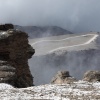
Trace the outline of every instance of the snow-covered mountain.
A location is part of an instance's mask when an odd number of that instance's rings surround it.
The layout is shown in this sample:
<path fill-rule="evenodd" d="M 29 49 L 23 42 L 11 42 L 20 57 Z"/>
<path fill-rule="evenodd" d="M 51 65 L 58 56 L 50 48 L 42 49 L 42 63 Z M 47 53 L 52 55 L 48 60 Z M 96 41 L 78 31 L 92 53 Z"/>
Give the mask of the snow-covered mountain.
<path fill-rule="evenodd" d="M 45 27 L 39 26 L 23 26 L 15 25 L 14 28 L 17 29 L 18 29 L 27 33 L 28 33 L 30 39 L 31 38 L 37 38 L 44 37 L 53 36 L 62 35 L 71 34 L 73 33 L 69 31 L 57 26 L 43 26 Z"/>

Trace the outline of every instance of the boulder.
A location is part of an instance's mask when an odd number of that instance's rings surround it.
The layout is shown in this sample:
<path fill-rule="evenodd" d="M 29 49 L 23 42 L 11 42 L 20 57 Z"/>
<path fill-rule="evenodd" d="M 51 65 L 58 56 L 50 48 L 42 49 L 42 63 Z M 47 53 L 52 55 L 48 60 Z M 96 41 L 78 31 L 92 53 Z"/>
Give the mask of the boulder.
<path fill-rule="evenodd" d="M 87 71 L 84 75 L 83 79 L 84 81 L 93 82 L 100 81 L 100 71 Z"/>
<path fill-rule="evenodd" d="M 56 75 L 55 75 L 51 81 L 52 84 L 58 84 L 71 83 L 78 80 L 74 79 L 76 78 L 70 76 L 68 71 L 58 71 Z"/>
<path fill-rule="evenodd" d="M 6 24 L 4 25 L 0 25 L 0 30 L 5 31 L 7 31 L 9 29 L 14 29 L 14 26 L 11 24 Z"/>
<path fill-rule="evenodd" d="M 10 29 L 14 27 L 11 25 L 1 25 L 0 27 L 1 31 L 0 29 L 0 83 L 7 83 L 13 85 L 15 87 L 22 88 L 26 87 L 33 86 L 33 78 L 29 69 L 28 63 L 28 59 L 32 57 L 32 56 L 35 52 L 35 51 L 28 43 L 28 35 L 24 32 L 18 30 Z M 1 28 L 2 27 L 8 27 L 5 29 Z M 5 31 L 6 30 L 8 31 Z"/>

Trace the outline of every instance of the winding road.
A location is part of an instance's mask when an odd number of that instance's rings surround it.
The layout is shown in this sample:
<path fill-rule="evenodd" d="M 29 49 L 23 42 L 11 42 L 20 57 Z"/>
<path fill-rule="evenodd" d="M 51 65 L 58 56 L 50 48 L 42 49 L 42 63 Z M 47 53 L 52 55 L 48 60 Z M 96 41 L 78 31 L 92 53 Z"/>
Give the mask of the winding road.
<path fill-rule="evenodd" d="M 65 38 L 61 39 L 58 38 L 57 40 L 57 35 L 55 39 L 54 36 L 52 40 L 52 38 L 43 38 L 43 41 L 42 38 L 40 40 L 38 39 L 34 41 L 34 40 L 33 38 L 33 42 L 31 42 L 31 44 L 35 50 L 36 51 L 35 55 L 43 55 L 54 52 L 61 50 L 65 50 L 70 51 L 75 50 L 75 51 L 83 49 L 94 48 L 95 48 L 94 44 L 91 42 L 94 41 L 98 36 L 99 35 L 95 33 L 93 34 L 89 34 L 91 33 L 83 35 L 69 36 L 65 35 Z M 60 37 L 62 37 L 61 35 Z"/>

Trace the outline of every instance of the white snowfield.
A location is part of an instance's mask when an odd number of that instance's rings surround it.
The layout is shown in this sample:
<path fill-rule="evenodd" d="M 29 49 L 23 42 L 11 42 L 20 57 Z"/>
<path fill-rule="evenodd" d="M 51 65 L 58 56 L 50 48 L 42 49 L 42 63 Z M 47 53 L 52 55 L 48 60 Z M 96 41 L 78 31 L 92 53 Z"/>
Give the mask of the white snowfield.
<path fill-rule="evenodd" d="M 99 35 L 96 33 L 90 33 L 83 35 L 79 35 L 75 36 L 75 35 L 73 36 L 69 35 L 71 36 L 67 35 L 55 36 L 49 38 L 45 38 L 35 39 L 31 40 L 30 44 L 32 45 L 36 52 L 35 55 L 43 55 L 59 51 L 63 50 L 72 51 L 85 50 L 93 48 L 96 48 L 95 43 L 93 42 Z"/>
<path fill-rule="evenodd" d="M 77 82 L 76 82 L 68 84 L 49 84 L 38 86 L 31 87 L 18 89 L 16 88 L 9 89 L 9 87 L 7 90 L 7 88 L 3 90 L 0 90 L 0 100 L 41 100 L 39 99 L 43 100 L 47 99 L 45 100 L 100 100 L 100 82 L 91 83 L 84 81 L 79 81 Z"/>

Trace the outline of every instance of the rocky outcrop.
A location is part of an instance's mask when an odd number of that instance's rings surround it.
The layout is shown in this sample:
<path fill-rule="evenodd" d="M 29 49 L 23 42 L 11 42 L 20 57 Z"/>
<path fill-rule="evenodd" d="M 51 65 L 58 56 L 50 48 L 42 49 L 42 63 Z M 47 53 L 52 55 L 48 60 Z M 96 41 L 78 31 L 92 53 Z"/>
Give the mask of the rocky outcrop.
<path fill-rule="evenodd" d="M 35 52 L 33 48 L 28 44 L 28 35 L 24 32 L 12 29 L 14 27 L 11 25 L 1 25 L 0 28 L 0 83 L 5 82 L 3 83 L 8 83 L 16 87 L 22 88 L 25 87 L 32 86 L 33 84 L 33 78 L 30 72 L 28 64 L 28 59 L 31 58 L 31 57 L 34 53 Z"/>
<path fill-rule="evenodd" d="M 11 24 L 7 24 L 3 25 L 0 25 L 0 30 L 7 31 L 9 29 L 14 29 L 14 26 Z"/>
<path fill-rule="evenodd" d="M 83 80 L 86 81 L 91 82 L 95 82 L 99 81 L 100 83 L 100 71 L 87 71 L 84 75 L 84 76 Z"/>
<path fill-rule="evenodd" d="M 52 83 L 57 84 L 70 83 L 75 82 L 77 80 L 75 78 L 70 76 L 68 71 L 59 71 L 58 70 L 57 75 L 54 76 L 51 82 Z"/>

